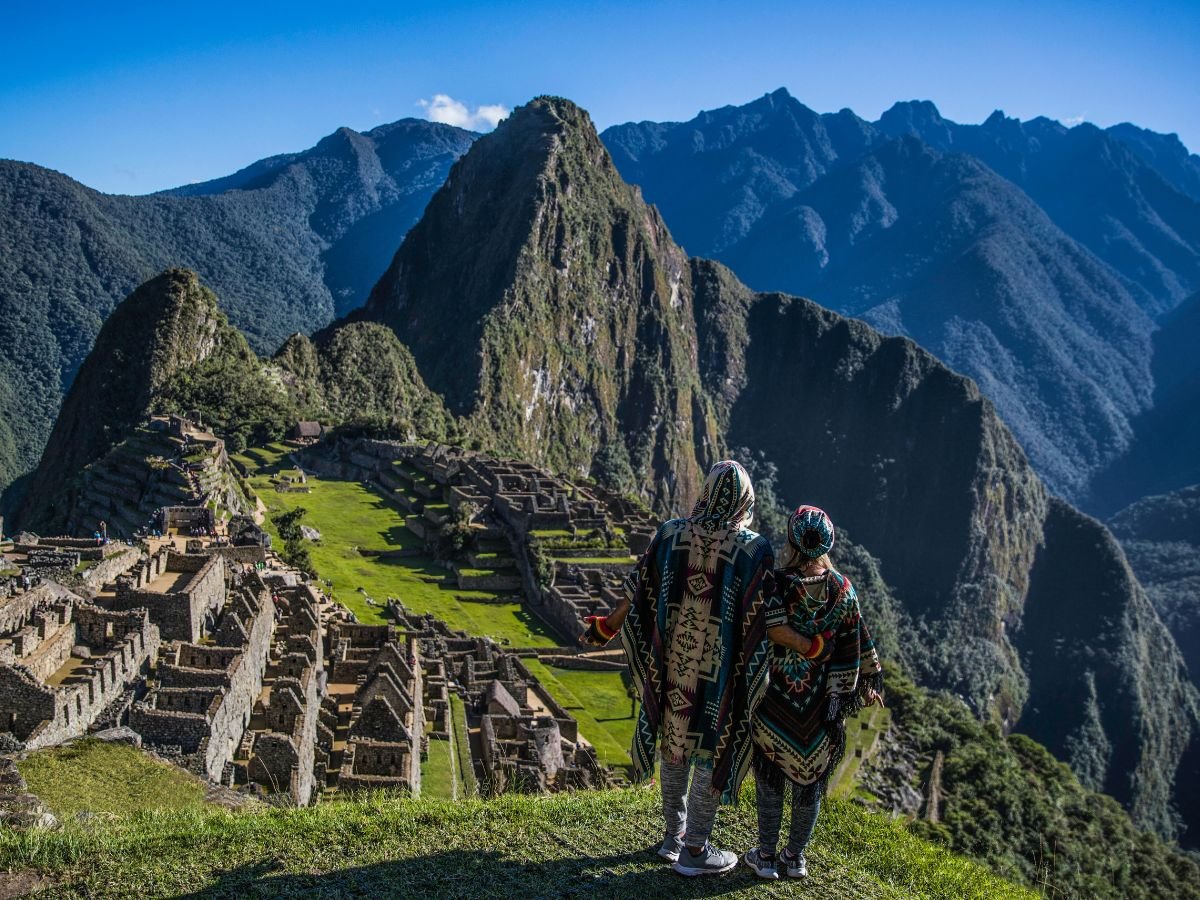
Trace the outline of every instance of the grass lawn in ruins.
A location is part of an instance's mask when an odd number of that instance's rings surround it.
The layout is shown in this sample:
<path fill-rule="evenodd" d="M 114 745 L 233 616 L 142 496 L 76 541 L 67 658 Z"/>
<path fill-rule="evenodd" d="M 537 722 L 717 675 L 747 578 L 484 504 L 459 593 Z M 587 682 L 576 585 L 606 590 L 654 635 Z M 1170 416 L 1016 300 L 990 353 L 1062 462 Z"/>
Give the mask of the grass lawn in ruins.
<path fill-rule="evenodd" d="M 71 820 L 78 813 L 124 815 L 150 809 L 175 809 L 204 806 L 207 789 L 201 780 L 174 766 L 158 760 L 132 746 L 85 739 L 63 746 L 37 751 L 20 762 L 18 767 L 30 790 L 61 820 Z"/>
<path fill-rule="evenodd" d="M 437 801 L 381 795 L 306 808 L 272 809 L 248 813 L 193 809 L 137 816 L 96 827 L 69 821 L 61 831 L 0 831 L 0 873 L 39 871 L 55 897 L 105 897 L 202 895 L 206 897 L 558 897 L 565 896 L 722 897 L 987 898 L 1031 898 L 1037 896 L 942 848 L 920 840 L 888 817 L 870 814 L 850 802 L 831 798 L 824 806 L 808 856 L 811 876 L 803 882 L 761 882 L 743 865 L 719 879 L 682 879 L 651 852 L 661 839 L 661 800 L 656 789 L 639 788 L 546 796 L 508 795 L 492 800 Z M 739 807 L 720 810 L 713 840 L 741 852 L 755 841 L 755 810 L 748 787 Z"/>
<path fill-rule="evenodd" d="M 455 799 L 456 795 L 455 785 L 456 776 L 453 770 L 453 762 L 450 742 L 446 740 L 431 739 L 428 743 L 428 757 L 421 765 L 421 795 L 433 799 Z"/>
<path fill-rule="evenodd" d="M 308 479 L 309 493 L 279 493 L 274 490 L 269 477 L 287 450 L 281 445 L 253 449 L 235 458 L 250 470 L 250 482 L 271 514 L 303 506 L 308 512 L 303 522 L 321 531 L 322 540 L 308 548 L 320 578 L 332 581 L 334 598 L 355 612 L 362 623 L 383 623 L 383 606 L 388 596 L 399 597 L 411 611 L 433 613 L 453 628 L 492 638 L 502 645 L 524 647 L 555 646 L 559 641 L 519 603 L 497 601 L 493 593 L 460 589 L 456 585 L 442 583 L 451 573 L 424 556 L 379 558 L 361 554 L 359 550 L 391 551 L 401 549 L 420 550 L 423 542 L 404 526 L 400 512 L 375 491 L 359 482 L 324 480 L 312 475 Z M 368 595 L 379 605 L 371 606 L 365 601 Z"/>
<path fill-rule="evenodd" d="M 542 681 L 561 704 L 578 720 L 581 733 L 593 744 L 602 763 L 617 768 L 627 769 L 631 764 L 629 753 L 636 719 L 629 717 L 630 703 L 620 672 L 589 671 L 560 668 L 547 665 L 536 659 L 525 660 L 530 671 Z"/>

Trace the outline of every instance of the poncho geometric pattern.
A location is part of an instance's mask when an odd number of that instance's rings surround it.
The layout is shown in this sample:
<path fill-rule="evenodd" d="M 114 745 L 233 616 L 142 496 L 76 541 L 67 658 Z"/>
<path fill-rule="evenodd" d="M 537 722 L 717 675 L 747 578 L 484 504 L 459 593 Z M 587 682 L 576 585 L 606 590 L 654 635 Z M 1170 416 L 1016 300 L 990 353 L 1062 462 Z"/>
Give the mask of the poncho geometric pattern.
<path fill-rule="evenodd" d="M 631 752 L 637 779 L 652 775 L 657 744 L 663 757 L 676 764 L 691 759 L 713 767 L 713 785 L 724 803 L 732 802 L 750 765 L 752 753 L 751 712 L 764 694 L 769 651 L 766 630 L 786 620 L 782 602 L 770 585 L 774 557 L 768 541 L 746 527 L 753 508 L 753 493 L 743 468 L 728 461 L 713 468 L 691 517 L 665 522 L 624 585 L 632 606 L 620 632 L 641 704 Z"/>
<path fill-rule="evenodd" d="M 845 718 L 861 708 L 867 689 L 882 690 L 882 671 L 875 646 L 862 615 L 855 590 L 846 577 L 829 569 L 816 598 L 810 600 L 801 576 L 794 570 L 780 569 L 774 573 L 775 586 L 783 597 L 790 626 L 808 636 L 834 630 L 832 655 L 819 665 L 782 646 L 773 645 L 769 664 L 770 678 L 767 693 L 755 712 L 753 726 L 756 771 L 778 787 L 786 778 L 811 799 L 837 767 L 845 748 Z"/>

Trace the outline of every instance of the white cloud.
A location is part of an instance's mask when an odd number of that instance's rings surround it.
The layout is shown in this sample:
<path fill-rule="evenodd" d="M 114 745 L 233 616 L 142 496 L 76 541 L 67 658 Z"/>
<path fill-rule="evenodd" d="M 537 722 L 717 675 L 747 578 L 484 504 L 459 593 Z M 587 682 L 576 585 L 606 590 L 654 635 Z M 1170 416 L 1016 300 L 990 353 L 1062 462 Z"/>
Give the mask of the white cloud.
<path fill-rule="evenodd" d="M 1079 115 L 1062 119 L 1062 123 L 1068 127 L 1073 127 L 1083 123 L 1085 120 L 1085 115 Z"/>
<path fill-rule="evenodd" d="M 475 131 L 488 131 L 494 129 L 499 122 L 509 114 L 510 110 L 503 105 L 493 104 L 477 106 L 472 112 L 465 103 L 445 94 L 435 94 L 432 99 L 418 101 L 418 105 L 425 110 L 426 118 L 430 121 L 451 125 Z"/>

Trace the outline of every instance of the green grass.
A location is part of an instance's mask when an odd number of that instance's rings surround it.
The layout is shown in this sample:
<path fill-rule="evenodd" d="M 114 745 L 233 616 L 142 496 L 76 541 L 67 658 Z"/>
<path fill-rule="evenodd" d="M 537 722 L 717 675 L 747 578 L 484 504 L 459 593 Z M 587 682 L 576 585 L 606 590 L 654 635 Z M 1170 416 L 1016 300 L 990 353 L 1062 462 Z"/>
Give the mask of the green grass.
<path fill-rule="evenodd" d="M 464 702 L 459 694 L 450 694 L 451 717 L 457 762 L 459 769 L 460 796 L 473 798 L 479 795 L 478 785 L 471 760 L 469 730 Z"/>
<path fill-rule="evenodd" d="M 633 557 L 629 556 L 603 557 L 555 557 L 553 551 L 550 551 L 550 555 L 554 558 L 568 563 L 580 565 L 595 565 L 599 564 L 632 566 L 635 561 Z"/>
<path fill-rule="evenodd" d="M 121 815 L 151 809 L 175 809 L 205 805 L 206 787 L 200 779 L 128 745 L 107 743 L 94 740 L 82 740 L 69 745 L 36 752 L 19 762 L 19 770 L 30 790 L 60 819 L 69 820 L 82 811 L 103 815 Z"/>
<path fill-rule="evenodd" d="M 455 799 L 455 778 L 450 741 L 431 739 L 428 743 L 428 757 L 421 765 L 421 796 L 433 799 L 442 799 L 451 800 Z"/>
<path fill-rule="evenodd" d="M 248 468 L 249 482 L 272 514 L 302 506 L 309 512 L 303 522 L 322 531 L 322 543 L 307 547 L 319 577 L 332 581 L 334 599 L 351 609 L 363 623 L 383 623 L 383 606 L 388 596 L 399 597 L 408 608 L 418 613 L 431 612 L 453 627 L 512 646 L 549 647 L 559 643 L 546 627 L 518 603 L 494 603 L 494 593 L 458 589 L 457 584 L 441 585 L 441 580 L 452 574 L 424 556 L 386 559 L 364 556 L 358 550 L 422 549 L 423 541 L 405 527 L 400 514 L 380 493 L 358 482 L 326 480 L 313 476 L 308 478 L 309 494 L 276 493 L 270 487 L 270 477 L 278 469 L 286 449 L 279 444 L 248 450 L 235 458 Z M 379 605 L 366 604 L 367 594 Z M 268 520 L 267 527 L 279 541 Z"/>
<path fill-rule="evenodd" d="M 653 788 L 541 796 L 508 795 L 494 800 L 437 801 L 380 795 L 298 809 L 274 809 L 248 813 L 193 809 L 140 815 L 95 827 L 72 822 L 60 831 L 0 831 L 0 872 L 37 870 L 52 881 L 55 897 L 102 897 L 199 895 L 206 897 L 561 897 L 565 896 L 730 897 L 957 898 L 1030 898 L 1034 896 L 951 852 L 920 840 L 896 823 L 834 798 L 825 804 L 809 854 L 810 876 L 804 883 L 761 883 L 744 866 L 719 879 L 684 880 L 651 853 L 662 834 L 660 798 Z M 740 807 L 720 812 L 713 841 L 741 852 L 754 841 L 754 812 L 747 793 Z"/>
<path fill-rule="evenodd" d="M 629 752 L 636 720 L 627 718 L 629 705 L 620 672 L 592 672 L 551 667 L 536 659 L 526 659 L 528 669 L 578 721 L 580 733 L 595 747 L 600 763 L 627 771 L 631 764 Z"/>

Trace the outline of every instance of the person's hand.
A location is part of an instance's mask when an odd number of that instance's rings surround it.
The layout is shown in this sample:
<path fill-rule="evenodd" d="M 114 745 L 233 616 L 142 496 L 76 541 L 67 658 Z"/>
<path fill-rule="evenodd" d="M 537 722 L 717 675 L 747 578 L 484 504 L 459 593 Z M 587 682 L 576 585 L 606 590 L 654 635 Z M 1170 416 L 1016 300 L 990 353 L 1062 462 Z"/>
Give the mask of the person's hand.
<path fill-rule="evenodd" d="M 864 694 L 864 707 L 877 704 L 881 709 L 886 707 L 882 694 L 872 689 L 868 688 Z"/>
<path fill-rule="evenodd" d="M 615 636 L 615 631 L 608 629 L 606 617 L 588 616 L 583 621 L 589 626 L 579 639 L 579 643 L 592 646 L 603 647 Z"/>

